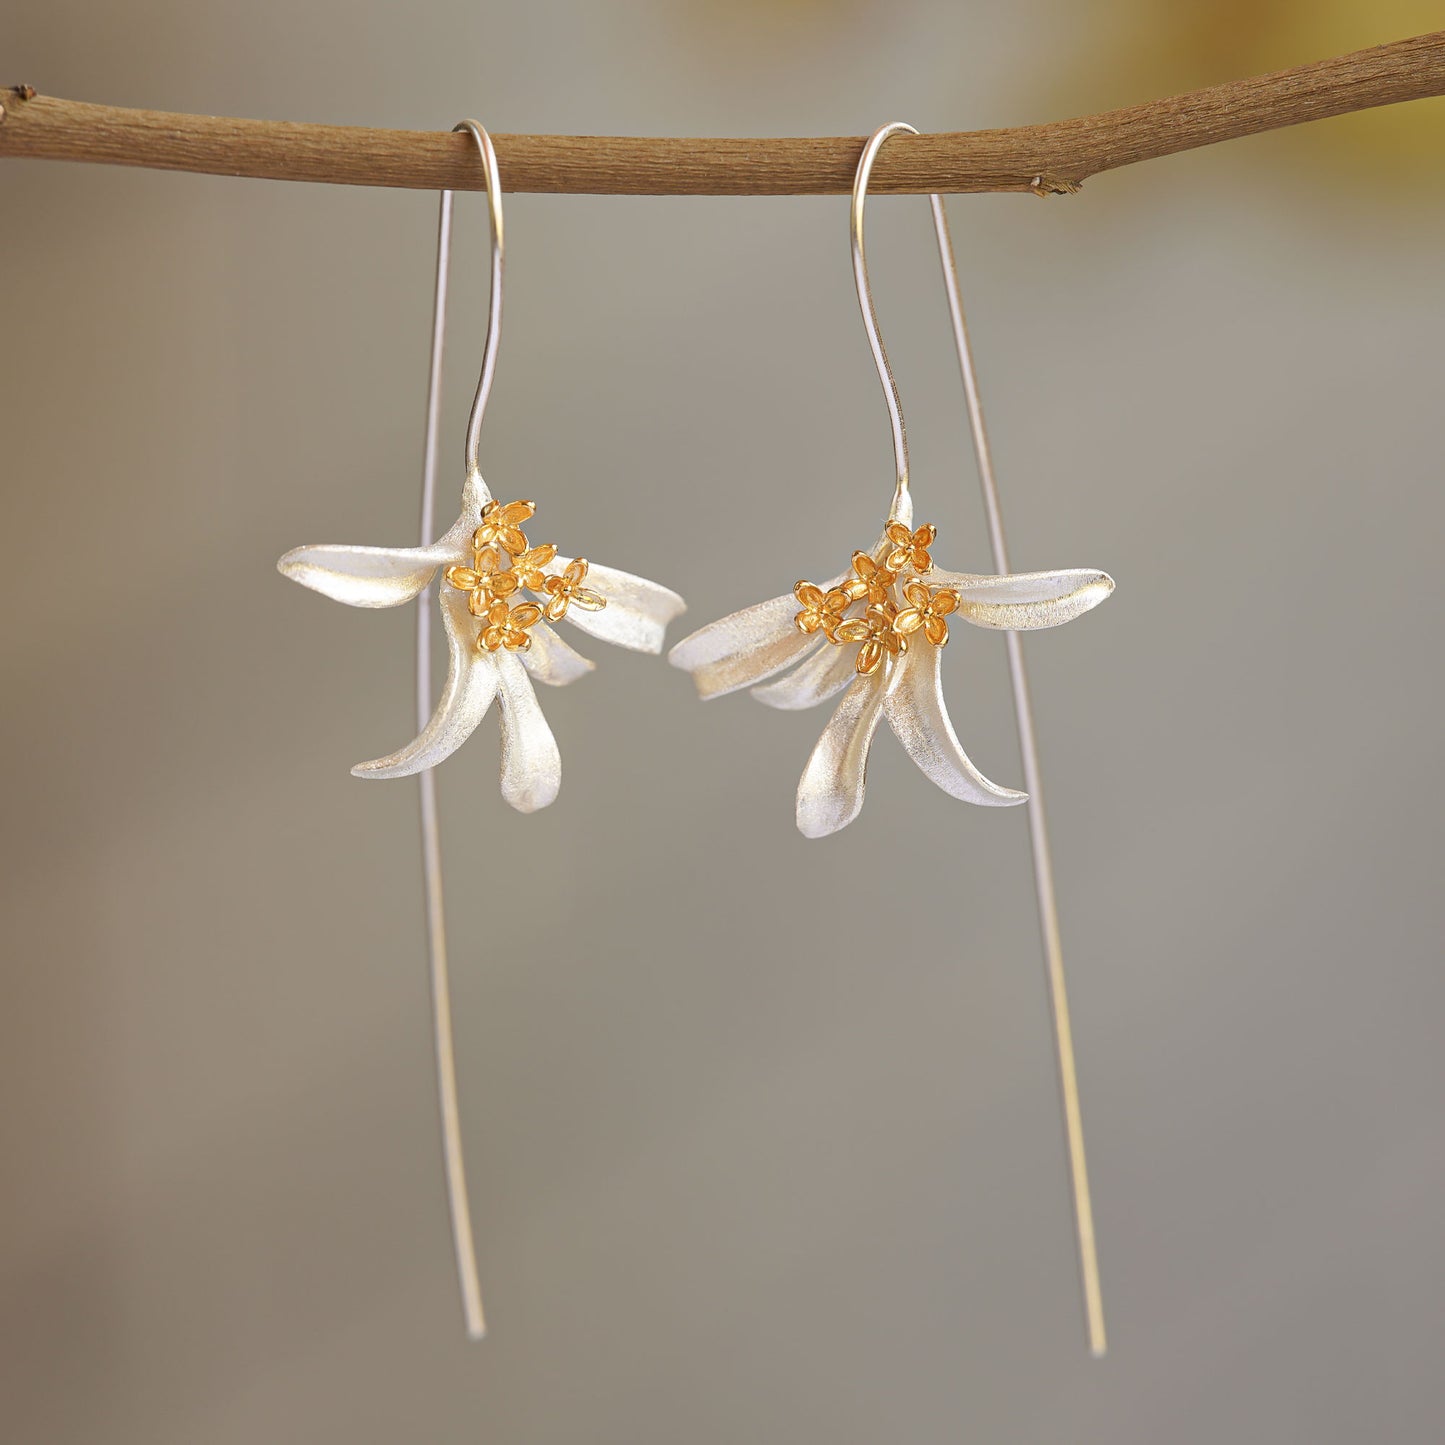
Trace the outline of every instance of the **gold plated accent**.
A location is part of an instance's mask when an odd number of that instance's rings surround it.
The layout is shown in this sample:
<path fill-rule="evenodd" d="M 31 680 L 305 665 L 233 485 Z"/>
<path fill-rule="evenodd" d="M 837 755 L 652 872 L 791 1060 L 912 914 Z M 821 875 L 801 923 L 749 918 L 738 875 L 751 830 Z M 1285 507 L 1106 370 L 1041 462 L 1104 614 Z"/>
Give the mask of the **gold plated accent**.
<path fill-rule="evenodd" d="M 492 603 L 486 614 L 488 625 L 478 637 L 479 648 L 493 653 L 503 648 L 509 651 L 524 651 L 530 648 L 532 640 L 527 630 L 541 619 L 542 609 L 534 603 L 526 602 L 511 606 L 504 600 L 500 599 Z"/>
<path fill-rule="evenodd" d="M 532 501 L 519 500 L 503 504 L 493 500 L 485 504 L 481 511 L 481 523 L 473 535 L 473 547 L 479 549 L 498 542 L 514 558 L 528 551 L 527 539 L 519 527 L 535 514 L 535 505 Z"/>
<path fill-rule="evenodd" d="M 556 559 L 557 547 L 551 543 L 530 547 L 518 524 L 536 514 L 534 502 L 516 501 L 501 506 L 492 500 L 481 509 L 482 523 L 472 532 L 473 566 L 452 565 L 443 572 L 446 584 L 468 594 L 468 611 L 487 622 L 476 642 L 480 651 L 528 651 L 532 642 L 527 630 L 544 616 L 551 621 L 561 620 L 572 604 L 589 612 L 604 609 L 607 599 L 582 585 L 590 566 L 583 558 L 570 561 L 561 574 L 548 574 L 544 569 Z M 522 588 L 543 598 L 542 605 L 514 601 Z"/>
<path fill-rule="evenodd" d="M 503 563 L 503 555 L 496 547 L 486 546 L 475 553 L 475 570 L 482 578 L 484 586 L 492 600 L 503 599 L 513 594 L 520 584 L 517 574 Z"/>
<path fill-rule="evenodd" d="M 884 560 L 884 565 L 892 572 L 900 572 L 907 568 L 919 573 L 927 572 L 933 566 L 929 550 L 937 535 L 936 527 L 928 523 L 911 532 L 907 526 L 899 522 L 889 522 L 885 533 L 894 546 Z"/>
<path fill-rule="evenodd" d="M 861 643 L 855 666 L 858 675 L 870 676 L 876 672 L 887 657 L 897 657 L 907 650 L 907 637 L 896 629 L 897 610 L 891 602 L 870 604 L 863 618 L 847 619 L 836 628 L 836 641 L 855 641 Z"/>
<path fill-rule="evenodd" d="M 828 590 L 808 581 L 797 582 L 793 593 L 801 608 L 793 619 L 798 632 L 807 635 L 821 632 L 831 644 L 859 643 L 855 666 L 858 675 L 873 676 L 886 661 L 906 653 L 908 636 L 920 630 L 935 647 L 945 645 L 949 631 L 944 618 L 960 607 L 960 593 L 953 587 L 931 588 L 913 575 L 933 567 L 929 548 L 937 537 L 937 528 L 928 523 L 913 530 L 897 522 L 889 524 L 879 552 L 890 546 L 883 559 L 860 549 L 852 554 L 852 572 Z M 867 599 L 863 616 L 847 616 L 850 607 Z M 909 604 L 900 609 L 900 600 Z"/>
<path fill-rule="evenodd" d="M 800 580 L 794 587 L 794 594 L 802 609 L 794 619 L 797 629 L 805 634 L 822 631 L 829 641 L 836 641 L 835 630 L 853 599 L 850 593 L 842 587 L 825 590 L 815 584 Z"/>
<path fill-rule="evenodd" d="M 589 611 L 597 611 L 606 607 L 606 599 L 594 592 L 581 586 L 588 572 L 588 562 L 581 558 L 570 561 L 560 575 L 551 575 L 544 578 L 542 589 L 548 595 L 544 613 L 549 621 L 561 620 L 571 604 Z"/>
<path fill-rule="evenodd" d="M 915 580 L 904 585 L 903 593 L 910 606 L 898 613 L 894 625 L 899 634 L 907 635 L 922 630 L 929 642 L 936 646 L 944 646 L 948 639 L 948 626 L 945 620 L 946 615 L 958 609 L 961 595 L 953 589 L 944 587 L 933 589 L 923 582 Z"/>
<path fill-rule="evenodd" d="M 889 600 L 892 588 L 897 579 L 897 570 L 886 563 L 881 563 L 864 551 L 855 551 L 852 560 L 855 575 L 843 584 L 855 600 L 866 596 L 871 604 L 881 604 Z"/>
<path fill-rule="evenodd" d="M 545 575 L 543 569 L 552 562 L 556 555 L 557 549 L 554 544 L 546 544 L 527 549 L 514 558 L 513 569 L 523 586 L 535 593 L 545 588 Z"/>
<path fill-rule="evenodd" d="M 473 551 L 473 566 L 469 568 L 458 564 L 447 568 L 444 574 L 446 583 L 456 589 L 468 593 L 468 611 L 475 617 L 485 616 L 493 602 L 510 596 L 520 585 L 518 576 L 503 564 L 502 555 L 495 546 L 485 545 Z"/>

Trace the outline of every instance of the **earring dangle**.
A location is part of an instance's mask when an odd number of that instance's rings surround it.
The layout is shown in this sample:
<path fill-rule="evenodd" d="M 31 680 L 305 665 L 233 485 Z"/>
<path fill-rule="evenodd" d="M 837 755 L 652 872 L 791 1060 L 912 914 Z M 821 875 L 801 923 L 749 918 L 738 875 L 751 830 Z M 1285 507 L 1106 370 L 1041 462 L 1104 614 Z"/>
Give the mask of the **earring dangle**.
<path fill-rule="evenodd" d="M 283 575 L 336 600 L 358 607 L 392 607 L 419 597 L 416 667 L 418 736 L 399 751 L 352 768 L 357 777 L 379 779 L 417 775 L 420 787 L 423 872 L 444 1162 L 458 1274 L 468 1333 L 478 1339 L 485 1331 L 463 1164 L 451 1026 L 435 768 L 469 739 L 495 700 L 499 703 L 502 797 L 524 814 L 554 802 L 562 775 L 559 749 L 536 697 L 532 682 L 558 686 L 573 682 L 594 668 L 551 625 L 565 620 L 601 640 L 638 651 L 660 654 L 667 624 L 686 608 L 681 596 L 656 583 L 581 559 L 560 556 L 554 544 L 533 545 L 523 530 L 537 512 L 532 500 L 496 501 L 478 469 L 480 430 L 494 374 L 501 329 L 504 246 L 501 181 L 495 152 L 486 130 L 470 119 L 453 128 L 467 131 L 478 147 L 485 175 L 491 237 L 491 284 L 481 373 L 467 423 L 460 516 L 438 539 L 432 540 L 453 191 L 441 192 L 423 471 L 420 545 L 411 549 L 334 544 L 306 546 L 287 552 L 277 563 Z M 438 598 L 449 657 L 448 675 L 434 707 L 430 671 L 430 585 L 440 570 Z"/>
<path fill-rule="evenodd" d="M 864 236 L 864 209 L 871 170 L 884 143 L 898 133 L 918 134 L 912 126 L 896 122 L 875 132 L 863 149 L 856 171 L 850 213 L 851 260 L 862 318 L 887 404 L 895 463 L 895 487 L 882 535 L 870 549 L 854 551 L 851 566 L 820 583 L 799 581 L 792 592 L 734 613 L 682 639 L 670 650 L 670 662 L 689 673 L 704 700 L 748 687 L 756 699 L 777 709 L 802 709 L 844 694 L 802 773 L 796 800 L 796 825 L 807 838 L 822 838 L 854 822 L 863 807 L 868 754 L 879 723 L 883 719 L 927 778 L 956 799 L 987 806 L 1028 805 L 1064 1108 L 1088 1339 L 1093 1354 L 1103 1355 L 1106 1342 L 1049 852 L 1039 791 L 1037 750 L 1018 632 L 1060 626 L 1098 605 L 1113 592 L 1113 579 L 1098 570 L 1075 569 L 1019 574 L 1009 573 L 997 493 L 975 380 L 942 197 L 930 198 L 998 576 L 947 571 L 934 563 L 935 526 L 914 524 L 906 431 L 898 388 L 883 344 L 869 283 Z M 968 759 L 951 724 L 941 686 L 941 659 L 953 617 L 1006 634 L 1027 793 L 993 783 Z"/>

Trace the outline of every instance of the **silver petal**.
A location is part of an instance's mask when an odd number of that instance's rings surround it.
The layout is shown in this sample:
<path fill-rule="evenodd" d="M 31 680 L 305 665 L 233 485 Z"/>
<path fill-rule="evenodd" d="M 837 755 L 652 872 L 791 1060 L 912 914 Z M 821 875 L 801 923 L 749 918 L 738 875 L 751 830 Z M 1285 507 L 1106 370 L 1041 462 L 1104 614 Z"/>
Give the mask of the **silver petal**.
<path fill-rule="evenodd" d="M 413 599 L 424 590 L 440 566 L 457 561 L 457 555 L 438 543 L 426 548 L 388 548 L 353 545 L 316 545 L 300 547 L 286 553 L 278 562 L 278 571 L 293 581 L 348 605 L 375 608 L 392 607 Z"/>
<path fill-rule="evenodd" d="M 520 654 L 524 667 L 538 682 L 555 686 L 567 685 L 594 669 L 595 664 L 575 651 L 544 621 L 539 621 L 530 628 L 531 646 Z"/>
<path fill-rule="evenodd" d="M 797 710 L 814 706 L 830 698 L 847 686 L 855 675 L 856 648 L 828 645 L 815 652 L 798 666 L 775 680 L 753 688 L 752 696 L 759 701 L 778 709 Z"/>
<path fill-rule="evenodd" d="M 460 516 L 442 537 L 425 547 L 393 548 L 339 544 L 308 545 L 290 550 L 277 562 L 278 570 L 290 579 L 348 605 L 374 608 L 393 607 L 417 597 L 430 581 L 439 567 L 467 559 L 471 533 L 479 521 L 481 507 L 491 497 L 479 473 L 473 473 L 464 482 Z"/>
<path fill-rule="evenodd" d="M 657 583 L 601 564 L 590 563 L 583 586 L 594 590 L 606 600 L 607 606 L 597 612 L 570 606 L 564 619 L 596 638 L 630 649 L 655 654 L 661 653 L 667 624 L 687 608 L 682 597 Z M 558 555 L 548 570 L 561 573 L 572 559 Z"/>
<path fill-rule="evenodd" d="M 892 684 L 882 669 L 870 676 L 858 676 L 845 693 L 811 755 L 799 783 L 796 812 L 797 827 L 808 838 L 819 838 L 840 830 L 857 817 L 864 802 L 867 757 L 882 710 L 886 689 Z"/>
<path fill-rule="evenodd" d="M 542 711 L 526 670 L 515 654 L 504 650 L 494 654 L 499 682 L 501 713 L 501 792 L 504 799 L 517 810 L 528 814 L 552 803 L 559 794 L 562 764 L 558 746 Z"/>
<path fill-rule="evenodd" d="M 479 653 L 475 644 L 476 625 L 467 612 L 463 593 L 443 587 L 441 607 L 449 654 L 449 671 L 436 710 L 419 736 L 399 752 L 353 767 L 352 774 L 364 778 L 393 778 L 411 775 L 436 766 L 460 747 L 477 727 L 490 706 L 498 686 L 497 669 L 490 654 Z"/>
<path fill-rule="evenodd" d="M 791 592 L 733 613 L 684 638 L 669 651 L 669 662 L 691 673 L 699 694 L 704 699 L 723 695 L 761 681 L 780 671 L 816 648 L 823 640 L 821 633 L 803 634 L 793 625 L 800 606 Z"/>
<path fill-rule="evenodd" d="M 979 805 L 1008 806 L 1026 802 L 1027 794 L 994 784 L 980 773 L 964 752 L 953 729 L 944 701 L 941 680 L 942 649 L 925 643 L 919 635 L 902 658 L 898 676 L 884 703 L 885 716 L 907 752 L 929 779 L 953 797 Z"/>
<path fill-rule="evenodd" d="M 956 588 L 962 597 L 957 613 L 975 625 L 1000 630 L 1033 630 L 1062 625 L 1098 605 L 1112 593 L 1115 583 L 1106 573 L 1090 569 L 1072 569 L 1001 576 L 980 576 L 933 569 L 925 578 L 930 585 Z"/>

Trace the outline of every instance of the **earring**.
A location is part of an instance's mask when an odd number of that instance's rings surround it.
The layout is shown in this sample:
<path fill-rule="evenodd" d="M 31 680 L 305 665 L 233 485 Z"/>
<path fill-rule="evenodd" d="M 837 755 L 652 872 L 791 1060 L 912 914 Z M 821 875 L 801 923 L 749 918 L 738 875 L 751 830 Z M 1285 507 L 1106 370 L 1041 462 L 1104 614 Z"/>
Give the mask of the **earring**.
<path fill-rule="evenodd" d="M 419 775 L 428 938 L 445 1166 L 459 1278 L 468 1332 L 480 1339 L 484 1327 L 461 1150 L 453 1057 L 434 769 L 460 747 L 478 726 L 495 698 L 500 705 L 502 798 L 519 811 L 532 813 L 557 799 L 561 774 L 560 752 L 533 691 L 533 680 L 556 686 L 573 682 L 593 668 L 551 626 L 563 619 L 599 639 L 642 652 L 660 653 L 667 623 L 686 608 L 681 596 L 649 580 L 558 553 L 554 544 L 533 545 L 523 530 L 537 511 L 532 501 L 496 502 L 480 474 L 478 456 L 481 424 L 491 387 L 500 337 L 504 248 L 501 184 L 496 156 L 488 132 L 471 120 L 454 128 L 469 131 L 479 150 L 485 173 L 491 236 L 491 289 L 482 367 L 464 438 L 465 473 L 459 517 L 437 541 L 433 537 L 436 460 L 453 192 L 441 192 L 422 490 L 421 545 L 412 549 L 322 544 L 294 549 L 279 559 L 278 570 L 300 584 L 355 607 L 391 607 L 419 597 L 416 678 L 419 735 L 397 752 L 352 768 L 363 779 Z M 449 672 L 434 710 L 431 698 L 429 585 L 441 570 L 438 596 L 449 653 Z"/>
<path fill-rule="evenodd" d="M 997 575 L 947 571 L 934 563 L 935 526 L 914 524 L 906 433 L 899 394 L 881 336 L 869 282 L 864 241 L 864 210 L 871 169 L 885 141 L 900 133 L 918 134 L 912 126 L 896 122 L 875 132 L 863 149 L 856 171 L 850 213 L 851 256 L 860 310 L 888 409 L 896 471 L 892 503 L 881 536 L 871 549 L 854 551 L 850 566 L 821 583 L 798 581 L 793 592 L 736 612 L 686 637 L 670 651 L 670 662 L 689 673 L 704 700 L 747 687 L 758 700 L 778 709 L 802 709 L 844 694 L 803 771 L 796 799 L 796 825 L 807 838 L 821 838 L 851 824 L 863 806 L 868 753 L 879 722 L 885 718 L 906 751 L 929 779 L 954 798 L 986 806 L 1028 805 L 1066 1131 L 1088 1341 L 1095 1356 L 1105 1352 L 1105 1334 L 1052 871 L 1039 786 L 1037 748 L 1018 632 L 1060 626 L 1098 605 L 1113 592 L 1114 581 L 1101 571 L 1081 569 L 1015 574 L 1009 572 L 999 504 L 977 390 L 943 201 L 930 198 Z M 982 774 L 963 751 L 947 712 L 941 685 L 942 654 L 952 617 L 1005 633 L 1028 793 L 996 785 Z"/>
<path fill-rule="evenodd" d="M 1027 794 L 992 783 L 969 760 L 953 731 L 941 690 L 941 660 L 952 614 L 980 626 L 1009 631 L 1059 626 L 1102 602 L 1114 587 L 1106 573 L 1082 569 L 1001 576 L 960 573 L 936 567 L 931 552 L 938 532 L 930 523 L 915 528 L 902 406 L 877 324 L 867 272 L 863 225 L 867 184 L 877 152 L 898 127 L 877 133 L 864 151 L 856 173 L 851 212 L 852 257 L 860 307 L 887 401 L 895 454 L 896 486 L 882 536 L 869 550 L 854 551 L 850 567 L 819 584 L 800 580 L 792 592 L 732 614 L 689 635 L 670 649 L 669 661 L 690 674 L 704 700 L 748 687 L 761 703 L 788 710 L 810 707 L 848 689 L 804 769 L 797 796 L 796 825 L 807 838 L 824 837 L 852 823 L 863 807 L 867 758 L 878 722 L 885 718 L 910 756 L 932 781 L 955 798 L 991 807 L 1025 803 Z"/>

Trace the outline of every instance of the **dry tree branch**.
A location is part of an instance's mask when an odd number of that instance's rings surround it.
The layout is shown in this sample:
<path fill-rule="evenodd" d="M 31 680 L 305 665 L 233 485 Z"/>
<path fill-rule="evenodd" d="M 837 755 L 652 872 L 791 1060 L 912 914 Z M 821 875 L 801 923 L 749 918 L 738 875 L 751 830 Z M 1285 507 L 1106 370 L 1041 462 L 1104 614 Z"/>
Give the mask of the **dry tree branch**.
<path fill-rule="evenodd" d="M 898 137 L 879 159 L 871 189 L 893 193 L 1016 191 L 1066 194 L 1099 172 L 1247 135 L 1377 106 L 1445 94 L 1445 30 L 1282 71 L 1113 111 L 1043 125 Z M 421 189 L 479 189 L 482 181 L 473 143 L 465 133 L 401 131 L 188 115 L 111 107 L 37 95 L 29 86 L 0 91 L 0 156 L 74 160 L 226 175 Z M 864 137 L 703 139 L 501 134 L 493 136 L 508 191 L 601 194 L 782 195 L 847 193 Z"/>

